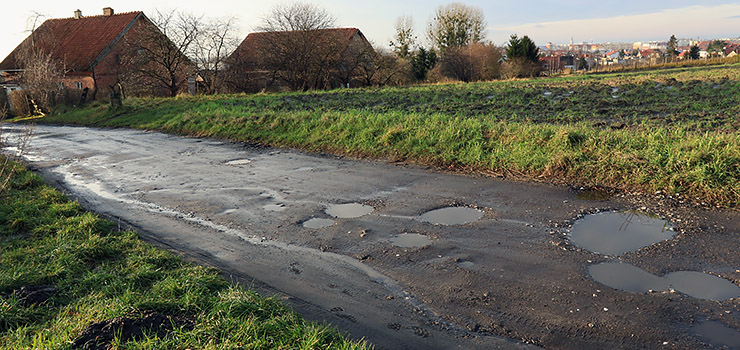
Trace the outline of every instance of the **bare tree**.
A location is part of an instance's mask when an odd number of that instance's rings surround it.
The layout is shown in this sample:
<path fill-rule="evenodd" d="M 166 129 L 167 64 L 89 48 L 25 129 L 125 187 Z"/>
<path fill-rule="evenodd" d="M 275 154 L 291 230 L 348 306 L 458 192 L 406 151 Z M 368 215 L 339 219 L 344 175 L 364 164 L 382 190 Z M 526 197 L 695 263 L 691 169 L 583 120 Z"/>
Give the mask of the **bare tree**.
<path fill-rule="evenodd" d="M 427 34 L 429 39 L 437 49 L 438 49 L 444 54 L 448 49 L 462 47 L 474 43 L 482 41 L 485 36 L 484 30 L 486 25 L 483 13 L 480 8 L 468 6 L 460 3 L 455 2 L 447 5 L 438 7 L 435 12 L 433 19 L 428 26 Z"/>
<path fill-rule="evenodd" d="M 153 17 L 149 19 L 142 17 L 142 24 L 138 29 L 136 35 L 127 36 L 126 56 L 122 62 L 124 73 L 122 77 L 125 86 L 136 93 L 144 94 L 164 89 L 169 96 L 174 96 L 186 86 L 188 77 L 192 75 L 194 68 L 192 61 L 186 56 L 198 36 L 201 25 L 201 18 L 193 15 L 172 10 L 168 12 L 156 11 Z"/>
<path fill-rule="evenodd" d="M 224 91 L 223 82 L 224 82 L 223 69 L 229 54 L 235 49 L 238 44 L 236 35 L 237 27 L 235 17 L 230 18 L 205 20 L 201 27 L 199 34 L 192 44 L 190 53 L 195 62 L 197 74 L 202 80 L 206 90 L 204 92 L 210 94 Z"/>
<path fill-rule="evenodd" d="M 257 29 L 264 32 L 259 38 L 261 51 L 259 61 L 254 63 L 269 70 L 273 79 L 281 81 L 294 90 L 306 90 L 312 88 L 322 88 L 327 84 L 331 68 L 336 64 L 341 48 L 332 36 L 336 34 L 326 29 L 334 26 L 335 20 L 327 11 L 314 5 L 300 2 L 287 5 L 278 5 L 274 7 L 271 13 L 262 19 L 262 23 Z"/>
<path fill-rule="evenodd" d="M 39 13 L 34 13 L 28 20 L 29 26 L 27 30 L 31 34 L 21 46 L 16 58 L 23 69 L 19 76 L 20 85 L 30 100 L 31 107 L 30 112 L 36 114 L 42 114 L 49 111 L 55 103 L 55 99 L 61 88 L 61 84 L 65 75 L 65 70 L 63 62 L 53 58 L 53 53 L 49 49 L 54 47 L 53 42 L 53 35 L 49 31 L 49 27 L 38 27 L 45 16 Z"/>
<path fill-rule="evenodd" d="M 394 40 L 389 45 L 393 48 L 393 51 L 398 57 L 406 59 L 411 55 L 412 48 L 415 43 L 416 39 L 413 28 L 414 24 L 412 16 L 402 16 L 397 19 L 395 25 L 396 32 Z"/>
<path fill-rule="evenodd" d="M 490 43 L 474 43 L 463 47 L 450 49 L 446 52 L 441 61 L 441 70 L 444 75 L 453 78 L 466 82 L 488 80 L 493 80 L 500 76 L 501 65 L 500 61 L 502 57 L 501 49 Z"/>

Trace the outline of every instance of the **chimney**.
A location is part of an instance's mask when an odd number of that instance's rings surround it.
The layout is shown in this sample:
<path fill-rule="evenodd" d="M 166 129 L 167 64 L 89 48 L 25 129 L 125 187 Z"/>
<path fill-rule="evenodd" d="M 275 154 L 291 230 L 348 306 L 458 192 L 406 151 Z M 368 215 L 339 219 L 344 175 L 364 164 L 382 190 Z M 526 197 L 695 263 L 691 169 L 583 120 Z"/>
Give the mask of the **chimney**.
<path fill-rule="evenodd" d="M 110 7 L 107 7 L 103 8 L 103 15 L 106 16 L 110 16 L 114 15 L 114 10 Z"/>
<path fill-rule="evenodd" d="M 77 9 L 78 10 L 74 11 L 74 17 L 75 19 L 79 19 L 82 18 L 82 14 L 81 10 Z"/>

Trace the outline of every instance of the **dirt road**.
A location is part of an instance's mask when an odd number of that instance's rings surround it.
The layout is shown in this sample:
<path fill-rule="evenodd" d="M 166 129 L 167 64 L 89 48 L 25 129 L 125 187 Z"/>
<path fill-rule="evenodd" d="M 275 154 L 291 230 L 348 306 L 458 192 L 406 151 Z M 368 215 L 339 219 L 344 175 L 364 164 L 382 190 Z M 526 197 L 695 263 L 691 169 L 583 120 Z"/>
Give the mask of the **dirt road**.
<path fill-rule="evenodd" d="M 701 271 L 738 285 L 740 278 L 740 216 L 737 212 L 691 206 L 679 197 L 622 195 L 599 201 L 578 199 L 577 192 L 570 188 L 443 173 L 413 166 L 347 159 L 208 139 L 183 138 L 151 132 L 48 126 L 38 126 L 27 159 L 31 167 L 81 201 L 88 208 L 140 230 L 143 238 L 192 259 L 221 269 L 227 277 L 268 294 L 276 294 L 308 319 L 330 323 L 355 338 L 366 338 L 380 349 L 523 348 L 646 348 L 675 349 L 730 346 L 740 326 L 740 298 L 715 301 L 692 297 L 680 291 L 631 292 L 615 289 L 593 280 L 588 267 L 604 262 L 625 262 L 658 276 L 677 271 Z M 569 226 L 582 214 L 627 208 L 666 218 L 677 233 L 674 237 L 630 253 L 609 257 L 579 248 L 569 241 Z M 454 207 L 450 213 L 433 210 Z M 719 336 L 703 329 L 726 332 Z"/>

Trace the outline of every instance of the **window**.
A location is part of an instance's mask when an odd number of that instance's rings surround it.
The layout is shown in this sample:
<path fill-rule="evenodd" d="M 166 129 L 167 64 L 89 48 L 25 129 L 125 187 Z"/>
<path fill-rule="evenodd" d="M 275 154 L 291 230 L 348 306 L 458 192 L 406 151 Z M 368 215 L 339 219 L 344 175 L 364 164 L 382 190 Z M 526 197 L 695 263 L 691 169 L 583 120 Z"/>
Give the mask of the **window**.
<path fill-rule="evenodd" d="M 78 89 L 82 89 L 83 87 L 82 82 L 75 82 L 75 88 Z"/>

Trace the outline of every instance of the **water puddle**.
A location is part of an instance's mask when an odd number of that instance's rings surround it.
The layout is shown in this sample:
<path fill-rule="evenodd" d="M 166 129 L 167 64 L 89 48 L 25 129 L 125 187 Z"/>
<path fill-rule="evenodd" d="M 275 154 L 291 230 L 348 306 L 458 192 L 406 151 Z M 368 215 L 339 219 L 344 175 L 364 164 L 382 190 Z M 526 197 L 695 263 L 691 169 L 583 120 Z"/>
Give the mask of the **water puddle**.
<path fill-rule="evenodd" d="M 591 188 L 587 189 L 581 188 L 576 192 L 576 198 L 580 200 L 597 201 L 605 201 L 610 200 L 611 196 L 608 191 L 601 189 L 595 188 Z"/>
<path fill-rule="evenodd" d="M 469 261 L 462 261 L 457 264 L 457 266 L 463 269 L 472 269 L 475 265 L 473 262 Z"/>
<path fill-rule="evenodd" d="M 429 246 L 432 242 L 430 238 L 424 235 L 419 234 L 407 233 L 397 235 L 393 236 L 390 240 L 393 245 L 398 247 L 405 248 L 417 248 Z"/>
<path fill-rule="evenodd" d="M 318 229 L 328 227 L 334 224 L 334 220 L 330 219 L 320 218 L 313 218 L 308 220 L 303 223 L 303 227 L 308 228 L 314 229 Z"/>
<path fill-rule="evenodd" d="M 665 291 L 669 289 L 668 282 L 663 278 L 656 276 L 630 264 L 620 263 L 604 263 L 593 265 L 588 268 L 588 272 L 595 281 L 613 288 L 633 292 Z"/>
<path fill-rule="evenodd" d="M 740 287 L 725 279 L 711 275 L 699 272 L 685 271 L 678 271 L 663 276 L 673 288 L 683 293 L 698 299 L 723 300 L 740 297 Z"/>
<path fill-rule="evenodd" d="M 590 215 L 578 221 L 574 224 L 569 234 L 571 242 L 580 247 L 595 253 L 610 255 L 621 255 L 672 238 L 675 234 L 671 226 L 664 220 L 637 213 L 625 212 L 609 212 Z"/>
<path fill-rule="evenodd" d="M 238 166 L 250 164 L 252 161 L 248 159 L 235 159 L 237 160 L 232 160 L 225 163 L 227 165 L 234 166 Z"/>
<path fill-rule="evenodd" d="M 264 205 L 263 208 L 264 210 L 274 212 L 280 212 L 284 211 L 286 207 L 285 204 L 279 203 L 281 204 L 272 204 Z"/>
<path fill-rule="evenodd" d="M 327 214 L 337 218 L 355 218 L 363 216 L 371 213 L 375 210 L 374 207 L 357 203 L 350 203 L 344 204 L 330 205 L 325 211 Z"/>
<path fill-rule="evenodd" d="M 616 289 L 633 292 L 665 291 L 672 289 L 697 299 L 716 300 L 726 300 L 740 297 L 740 287 L 728 280 L 700 272 L 682 271 L 670 273 L 662 277 L 655 276 L 639 268 L 626 263 L 602 263 L 588 267 L 589 274 L 595 281 Z"/>
<path fill-rule="evenodd" d="M 719 322 L 715 321 L 705 321 L 707 322 L 700 323 L 691 328 L 693 333 L 701 338 L 706 343 L 718 348 L 725 347 L 732 349 L 740 349 L 740 332 L 734 329 L 730 328 Z"/>
<path fill-rule="evenodd" d="M 418 220 L 438 225 L 461 225 L 477 221 L 481 219 L 484 213 L 481 210 L 465 207 L 448 207 L 430 211 L 420 216 Z"/>

